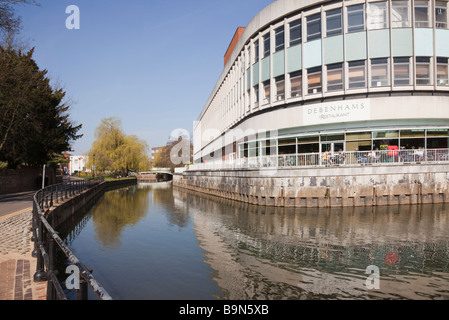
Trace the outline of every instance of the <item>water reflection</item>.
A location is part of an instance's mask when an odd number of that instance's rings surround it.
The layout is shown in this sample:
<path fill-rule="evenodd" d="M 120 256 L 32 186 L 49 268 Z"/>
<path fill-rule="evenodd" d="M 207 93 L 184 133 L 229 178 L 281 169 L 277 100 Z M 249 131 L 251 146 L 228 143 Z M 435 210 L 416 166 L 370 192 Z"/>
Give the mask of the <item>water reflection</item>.
<path fill-rule="evenodd" d="M 103 245 L 112 248 L 122 245 L 120 239 L 123 231 L 127 226 L 132 226 L 138 223 L 140 219 L 145 216 L 149 206 L 148 192 L 140 188 L 125 188 L 106 192 L 103 197 L 92 210 L 92 217 L 95 228 L 97 238 Z"/>
<path fill-rule="evenodd" d="M 449 209 L 447 205 L 400 206 L 333 209 L 303 209 L 262 207 L 194 193 L 165 184 L 132 187 L 107 192 L 78 224 L 71 228 L 77 232 L 66 232 L 66 240 L 79 258 L 94 269 L 94 275 L 115 299 L 382 299 L 449 299 Z M 380 268 L 380 289 L 368 290 L 365 285 L 366 277 L 365 270 L 371 264 Z"/>
<path fill-rule="evenodd" d="M 370 207 L 335 209 L 304 209 L 261 207 L 213 197 L 195 195 L 176 187 L 173 194 L 180 204 L 188 205 L 195 224 L 195 229 L 201 245 L 207 252 L 207 261 L 217 273 L 216 281 L 226 294 L 223 298 L 238 299 L 399 299 L 449 299 L 449 293 L 449 215 L 449 211 L 446 205 Z M 365 285 L 366 277 L 365 270 L 370 264 L 380 267 L 380 290 L 368 290 Z"/>

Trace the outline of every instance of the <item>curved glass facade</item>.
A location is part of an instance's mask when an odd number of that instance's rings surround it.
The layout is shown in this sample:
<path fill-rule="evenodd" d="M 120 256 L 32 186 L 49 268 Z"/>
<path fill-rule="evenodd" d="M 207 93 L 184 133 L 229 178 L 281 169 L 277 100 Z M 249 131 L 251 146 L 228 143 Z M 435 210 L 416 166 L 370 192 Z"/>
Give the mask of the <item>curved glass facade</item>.
<path fill-rule="evenodd" d="M 347 137 L 347 132 L 372 126 L 370 148 L 375 148 L 375 131 L 400 130 L 403 126 L 405 131 L 416 125 L 420 130 L 447 129 L 449 122 L 447 113 L 437 120 L 420 121 L 424 118 L 420 112 L 415 112 L 419 106 L 411 106 L 409 111 L 403 107 L 397 116 L 389 111 L 398 103 L 387 107 L 388 96 L 404 94 L 411 97 L 418 95 L 423 96 L 419 103 L 432 104 L 433 99 L 438 99 L 439 105 L 449 105 L 449 52 L 448 1 L 416 0 L 362 1 L 354 0 L 336 2 L 317 2 L 305 8 L 300 7 L 282 16 L 271 16 L 271 22 L 250 35 L 244 35 L 243 42 L 230 65 L 223 73 L 200 117 L 195 132 L 195 162 L 201 162 L 205 152 L 209 155 L 213 148 L 210 143 L 231 129 L 249 126 L 248 119 L 257 130 L 263 127 L 260 114 L 269 112 L 277 124 L 270 128 L 277 130 L 280 138 L 293 132 L 295 137 L 309 136 L 312 131 L 318 138 L 326 131 L 339 132 L 344 135 L 342 148 L 349 151 L 354 149 Z M 362 115 L 334 121 L 317 122 L 307 116 L 305 105 L 314 106 L 311 113 L 328 101 L 348 101 L 359 98 L 370 99 L 370 110 L 366 111 L 366 119 Z M 219 157 L 227 160 L 227 153 L 234 153 L 237 158 L 245 152 L 235 147 Z M 292 108 L 291 116 L 279 112 L 280 108 Z M 376 97 L 383 94 L 382 107 L 377 107 Z M 407 147 L 430 146 L 421 141 Z M 447 137 L 445 142 L 439 142 L 438 147 L 448 148 Z M 298 118 L 297 122 L 290 123 L 290 117 Z M 322 115 L 323 119 L 331 117 L 331 113 Z M 210 133 L 210 137 L 204 137 L 206 131 Z M 239 141 L 236 146 L 245 146 Z M 316 150 L 312 146 L 306 150 Z M 322 152 L 321 146 L 316 151 Z"/>

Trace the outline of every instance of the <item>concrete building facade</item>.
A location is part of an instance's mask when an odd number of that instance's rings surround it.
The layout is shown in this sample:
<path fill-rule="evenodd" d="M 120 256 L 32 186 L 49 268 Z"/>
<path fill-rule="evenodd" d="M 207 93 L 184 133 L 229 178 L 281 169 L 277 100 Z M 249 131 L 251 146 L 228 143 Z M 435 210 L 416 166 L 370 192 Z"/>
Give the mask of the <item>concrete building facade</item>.
<path fill-rule="evenodd" d="M 330 1 L 304 0 L 277 0 L 256 15 L 245 28 L 239 28 L 239 39 L 231 53 L 227 53 L 225 66 L 194 127 L 194 164 L 223 163 L 244 159 L 249 162 L 256 159 L 259 164 L 273 160 L 277 166 L 287 164 L 295 166 L 306 164 L 323 165 L 322 155 L 326 152 L 351 154 L 351 163 L 368 162 L 368 151 L 405 150 L 408 157 L 399 157 L 404 162 L 416 162 L 416 150 L 426 150 L 427 160 L 446 161 L 449 137 L 449 49 L 448 2 L 433 0 L 399 0 L 377 1 L 368 0 Z M 357 161 L 355 152 L 366 152 Z M 391 161 L 384 157 L 381 161 Z"/>

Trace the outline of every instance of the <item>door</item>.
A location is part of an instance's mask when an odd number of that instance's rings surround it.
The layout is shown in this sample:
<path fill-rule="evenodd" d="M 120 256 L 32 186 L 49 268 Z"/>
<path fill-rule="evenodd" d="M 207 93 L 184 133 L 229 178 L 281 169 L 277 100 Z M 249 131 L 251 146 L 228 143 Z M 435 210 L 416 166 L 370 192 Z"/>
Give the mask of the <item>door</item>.
<path fill-rule="evenodd" d="M 322 142 L 321 145 L 321 152 L 331 152 L 331 154 L 341 152 L 339 151 L 344 151 L 344 141 L 335 141 L 331 142 Z"/>

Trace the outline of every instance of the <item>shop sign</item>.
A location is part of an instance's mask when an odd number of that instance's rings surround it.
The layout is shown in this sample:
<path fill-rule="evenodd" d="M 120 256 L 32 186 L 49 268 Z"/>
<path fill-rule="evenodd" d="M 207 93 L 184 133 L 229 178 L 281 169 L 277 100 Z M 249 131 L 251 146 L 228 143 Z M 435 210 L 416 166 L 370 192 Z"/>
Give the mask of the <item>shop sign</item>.
<path fill-rule="evenodd" d="M 329 123 L 344 122 L 357 121 L 370 120 L 370 103 L 369 99 L 356 99 L 358 100 L 336 101 L 303 106 L 303 124 L 306 125 L 325 124 Z"/>

